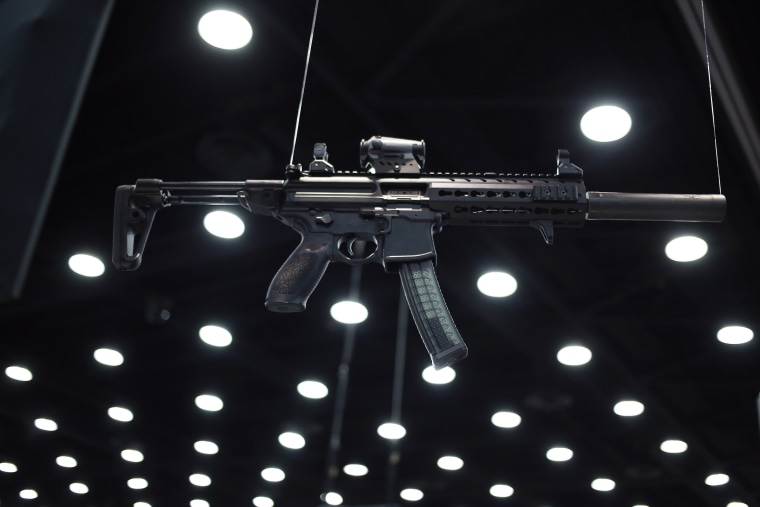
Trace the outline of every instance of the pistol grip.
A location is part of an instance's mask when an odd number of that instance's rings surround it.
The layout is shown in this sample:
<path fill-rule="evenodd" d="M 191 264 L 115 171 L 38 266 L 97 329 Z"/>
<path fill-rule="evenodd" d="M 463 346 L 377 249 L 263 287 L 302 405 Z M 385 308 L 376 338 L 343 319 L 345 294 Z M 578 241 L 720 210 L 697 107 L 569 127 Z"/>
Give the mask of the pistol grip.
<path fill-rule="evenodd" d="M 440 369 L 455 363 L 467 357 L 468 350 L 459 333 L 448 310 L 440 290 L 435 273 L 432 259 L 423 261 L 400 263 L 399 272 L 404 293 L 416 325 L 436 370 Z"/>
<path fill-rule="evenodd" d="M 300 243 L 277 272 L 269 287 L 264 305 L 269 311 L 284 313 L 305 311 L 307 301 L 321 280 L 331 260 L 332 254 L 332 234 L 305 234 L 301 233 L 302 238 Z"/>

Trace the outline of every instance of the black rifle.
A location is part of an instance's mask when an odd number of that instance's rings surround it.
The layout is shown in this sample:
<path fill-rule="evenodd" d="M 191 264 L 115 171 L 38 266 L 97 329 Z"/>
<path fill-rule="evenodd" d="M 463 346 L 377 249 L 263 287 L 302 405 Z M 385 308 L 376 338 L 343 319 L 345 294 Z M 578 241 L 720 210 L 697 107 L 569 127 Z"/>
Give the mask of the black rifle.
<path fill-rule="evenodd" d="M 300 233 L 302 241 L 271 280 L 264 306 L 274 312 L 302 312 L 331 261 L 353 264 L 380 263 L 387 272 L 398 272 L 412 315 L 436 370 L 467 357 L 467 349 L 447 309 L 434 272 L 436 257 L 433 235 L 447 225 L 484 226 L 528 226 L 539 230 L 547 244 L 553 244 L 554 227 L 581 227 L 586 220 L 617 220 L 722 222 L 726 203 L 724 195 L 650 194 L 586 192 L 582 169 L 570 163 L 568 151 L 558 150 L 556 174 L 501 174 L 486 172 L 463 176 L 420 174 L 425 158 L 425 142 L 376 136 L 360 143 L 361 171 L 340 172 L 329 163 L 325 144 L 315 144 L 313 160 L 306 171 L 300 165 L 288 165 L 285 180 L 249 180 L 237 182 L 166 182 L 156 179 L 139 179 L 135 185 L 119 186 L 116 192 L 113 247 L 113 262 L 118 270 L 135 270 L 140 266 L 148 235 L 157 210 L 173 205 L 239 205 L 256 214 L 272 216 Z"/>

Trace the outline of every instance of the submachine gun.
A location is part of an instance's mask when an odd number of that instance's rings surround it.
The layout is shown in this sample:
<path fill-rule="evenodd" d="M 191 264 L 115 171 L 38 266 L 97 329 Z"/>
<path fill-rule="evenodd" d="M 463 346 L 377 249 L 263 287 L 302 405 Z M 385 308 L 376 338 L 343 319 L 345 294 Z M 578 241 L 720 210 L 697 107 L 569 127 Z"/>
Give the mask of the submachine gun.
<path fill-rule="evenodd" d="M 467 357 L 467 349 L 447 309 L 435 275 L 436 252 L 432 236 L 446 226 L 527 226 L 539 230 L 547 244 L 553 244 L 554 228 L 583 226 L 585 220 L 616 220 L 722 222 L 727 204 L 723 195 L 712 195 L 586 192 L 582 169 L 570 163 L 568 151 L 559 149 L 555 174 L 521 174 L 485 172 L 464 176 L 420 174 L 425 162 L 425 142 L 377 136 L 360 142 L 360 171 L 342 172 L 329 163 L 325 144 L 315 144 L 314 159 L 306 170 L 299 165 L 288 164 L 284 180 L 250 180 L 235 182 L 166 182 L 156 179 L 138 179 L 135 185 L 120 186 L 116 191 L 112 261 L 118 270 L 131 271 L 140 267 L 148 235 L 157 211 L 173 205 L 239 205 L 253 213 L 271 216 L 300 233 L 301 242 L 274 276 L 265 298 L 265 308 L 275 312 L 302 312 L 331 261 L 352 264 L 380 263 L 387 272 L 398 272 L 411 313 L 436 370 Z"/>

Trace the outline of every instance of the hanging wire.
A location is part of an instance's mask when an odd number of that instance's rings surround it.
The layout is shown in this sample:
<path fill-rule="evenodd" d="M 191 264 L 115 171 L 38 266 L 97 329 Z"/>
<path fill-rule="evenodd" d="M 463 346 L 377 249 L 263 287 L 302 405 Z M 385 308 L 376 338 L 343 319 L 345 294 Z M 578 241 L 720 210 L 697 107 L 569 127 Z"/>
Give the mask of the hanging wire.
<path fill-rule="evenodd" d="M 292 165 L 293 163 L 296 144 L 300 121 L 301 112 L 303 103 L 306 82 L 312 48 L 319 3 L 319 0 L 316 0 L 315 5 L 310 35 L 302 84 L 296 120 L 292 149 L 289 164 Z"/>
<path fill-rule="evenodd" d="M 715 150 L 715 154 L 718 182 L 718 186 L 719 194 L 722 194 L 722 188 L 719 163 L 717 140 L 717 132 L 716 125 L 714 104 L 709 56 L 709 51 L 707 37 L 707 25 L 705 11 L 704 0 L 702 0 L 701 5 L 703 26 L 704 40 L 708 78 L 710 100 Z"/>

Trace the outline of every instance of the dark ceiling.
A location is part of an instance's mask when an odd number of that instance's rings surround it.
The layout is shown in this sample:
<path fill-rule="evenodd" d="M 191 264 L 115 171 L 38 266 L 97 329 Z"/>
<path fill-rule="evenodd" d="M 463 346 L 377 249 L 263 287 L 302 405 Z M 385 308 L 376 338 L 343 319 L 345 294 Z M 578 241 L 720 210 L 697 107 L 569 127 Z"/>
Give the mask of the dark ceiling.
<path fill-rule="evenodd" d="M 159 213 L 139 271 L 118 273 L 107 260 L 105 275 L 90 280 L 70 272 L 66 260 L 79 251 L 110 259 L 114 189 L 142 177 L 181 181 L 281 179 L 289 159 L 314 6 L 308 2 L 202 1 L 133 2 L 117 0 L 82 105 L 22 296 L 0 306 L 1 366 L 24 365 L 35 375 L 31 382 L 0 381 L 0 460 L 18 465 L 17 473 L 0 473 L 0 504 L 46 506 L 181 506 L 202 498 L 214 507 L 249 506 L 257 495 L 271 497 L 277 506 L 316 506 L 326 488 L 341 493 L 345 505 L 411 504 L 397 495 L 409 486 L 425 493 L 418 506 L 725 506 L 733 501 L 760 506 L 760 436 L 755 403 L 760 387 L 758 339 L 737 347 L 718 342 L 716 331 L 729 323 L 758 330 L 758 178 L 755 97 L 750 92 L 760 86 L 755 53 L 760 44 L 750 1 L 708 3 L 720 173 L 729 211 L 723 224 L 588 222 L 583 229 L 558 230 L 552 247 L 530 228 L 449 227 L 436 236 L 438 278 L 447 304 L 470 351 L 450 385 L 429 385 L 419 375 L 430 360 L 410 321 L 401 399 L 393 399 L 399 312 L 399 279 L 375 264 L 359 268 L 333 263 L 302 314 L 273 314 L 262 305 L 271 278 L 299 241 L 297 234 L 274 220 L 233 209 L 245 220 L 246 233 L 235 241 L 212 237 L 201 226 L 206 207 L 175 207 Z M 590 191 L 718 193 L 718 186 L 705 52 L 693 30 L 700 4 L 677 0 L 603 1 L 323 1 L 320 6 L 294 161 L 308 164 L 313 142 L 326 142 L 336 168 L 358 170 L 358 142 L 375 134 L 426 141 L 430 171 L 552 172 L 557 148 L 568 148 Z M 252 21 L 253 42 L 239 52 L 215 49 L 201 40 L 195 28 L 202 13 L 221 6 L 235 9 Z M 628 108 L 634 121 L 630 135 L 604 145 L 584 138 L 577 125 L 586 109 L 609 102 Z M 698 235 L 710 244 L 707 256 L 693 263 L 675 263 L 664 256 L 665 243 L 682 234 Z M 508 298 L 488 299 L 474 287 L 478 276 L 491 269 L 508 270 L 518 281 L 518 291 Z M 350 330 L 330 319 L 329 307 L 350 293 L 353 284 L 370 317 Z M 347 339 L 354 344 L 341 430 L 334 429 L 339 367 Z M 212 322 L 229 328 L 234 340 L 228 348 L 211 348 L 198 338 L 198 328 Z M 567 343 L 584 343 L 594 354 L 584 367 L 562 366 L 555 355 Z M 408 434 L 395 445 L 377 436 L 376 427 L 390 419 L 394 405 Z M 302 398 L 295 385 L 308 378 L 324 381 L 331 393 L 321 401 Z M 369 475 L 328 477 L 328 464 L 365 463 Z M 126 360 L 112 369 L 92 359 L 99 347 L 118 348 Z M 489 420 L 499 409 L 520 413 L 523 422 L 514 429 L 497 428 Z M 639 417 L 618 417 L 611 409 L 621 399 L 639 400 L 646 408 Z M 201 393 L 216 393 L 225 403 L 221 412 L 202 412 L 193 401 Z M 278 434 L 297 430 L 307 441 L 300 451 L 281 447 Z M 574 459 L 559 464 L 546 459 L 545 451 L 556 444 L 573 449 Z M 671 437 L 689 443 L 685 454 L 665 454 L 658 446 Z M 128 406 L 135 420 L 122 424 L 107 417 L 108 407 Z M 443 471 L 435 463 L 445 453 L 463 458 L 462 470 Z M 206 457 L 192 448 L 199 438 L 217 442 L 219 454 Z M 285 470 L 285 481 L 268 484 L 259 473 L 271 465 Z M 50 434 L 33 427 L 35 417 L 53 418 L 60 428 Z M 498 482 L 515 488 L 511 498 L 493 498 L 488 489 Z M 614 491 L 596 492 L 590 483 L 601 476 L 615 480 Z M 142 451 L 145 461 L 130 464 L 119 456 L 127 447 Z M 706 476 L 724 472 L 731 479 L 724 486 L 707 486 Z M 213 481 L 207 488 L 189 484 L 192 473 L 206 473 Z M 75 456 L 79 466 L 68 470 L 55 464 L 57 455 Z M 144 491 L 127 488 L 132 476 L 148 479 Z M 72 481 L 88 485 L 85 496 L 68 491 Z M 329 452 L 331 431 L 341 436 L 338 452 Z M 26 487 L 39 492 L 35 501 L 18 498 Z M 171 312 L 167 322 L 155 317 L 161 308 Z"/>

